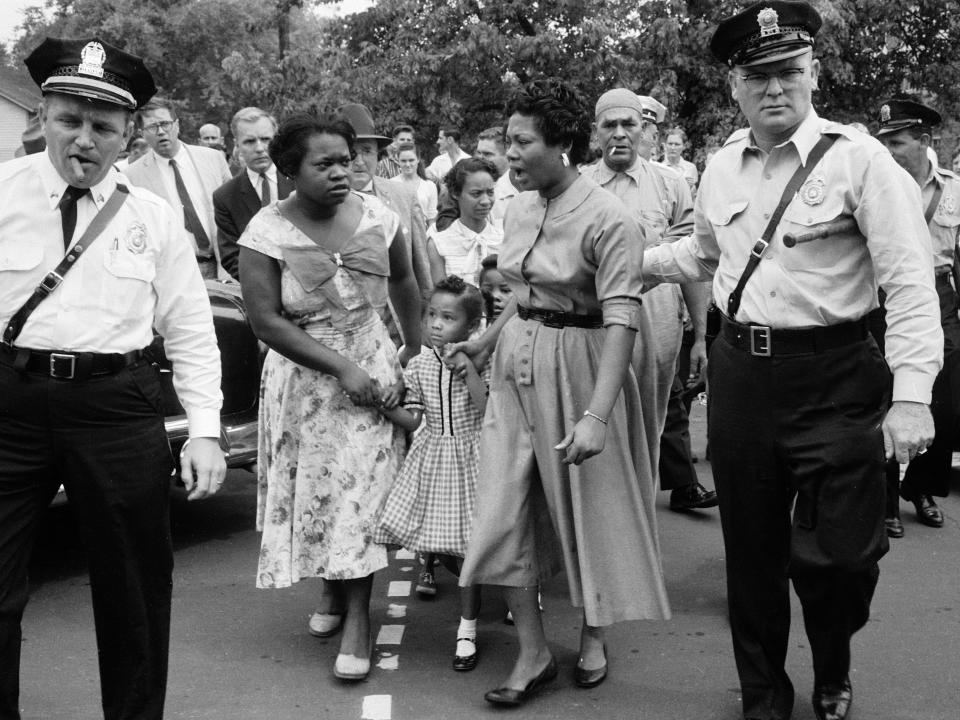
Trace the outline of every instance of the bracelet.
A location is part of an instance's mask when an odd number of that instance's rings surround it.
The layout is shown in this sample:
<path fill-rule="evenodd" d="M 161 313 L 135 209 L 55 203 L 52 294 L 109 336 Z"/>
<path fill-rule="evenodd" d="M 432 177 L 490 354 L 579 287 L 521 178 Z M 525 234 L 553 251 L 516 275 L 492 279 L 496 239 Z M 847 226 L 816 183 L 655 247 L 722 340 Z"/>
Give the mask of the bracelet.
<path fill-rule="evenodd" d="M 608 420 L 594 413 L 587 409 L 583 414 L 584 417 L 590 417 L 603 424 L 607 425 Z"/>

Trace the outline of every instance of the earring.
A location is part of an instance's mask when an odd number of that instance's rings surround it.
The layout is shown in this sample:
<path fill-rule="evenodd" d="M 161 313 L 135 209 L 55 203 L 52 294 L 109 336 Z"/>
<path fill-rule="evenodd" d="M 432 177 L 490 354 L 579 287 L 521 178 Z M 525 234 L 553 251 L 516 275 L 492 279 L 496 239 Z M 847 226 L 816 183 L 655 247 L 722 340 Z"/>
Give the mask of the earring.
<path fill-rule="evenodd" d="M 562 152 L 561 155 L 561 159 L 564 166 L 565 167 L 569 167 L 570 165 L 570 161 L 568 156 L 566 152 Z"/>

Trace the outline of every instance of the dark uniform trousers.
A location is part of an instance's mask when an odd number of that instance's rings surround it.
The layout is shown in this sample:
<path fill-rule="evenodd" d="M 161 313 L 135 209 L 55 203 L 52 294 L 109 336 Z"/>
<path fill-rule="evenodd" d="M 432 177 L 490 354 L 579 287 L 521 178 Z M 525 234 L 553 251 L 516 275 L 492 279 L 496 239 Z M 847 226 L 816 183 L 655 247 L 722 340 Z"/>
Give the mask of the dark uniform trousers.
<path fill-rule="evenodd" d="M 790 624 L 789 577 L 800 600 L 817 683 L 840 681 L 849 672 L 851 636 L 866 623 L 879 574 L 877 561 L 889 548 L 884 528 L 884 451 L 880 424 L 889 405 L 891 377 L 887 366 L 872 337 L 816 354 L 758 357 L 734 346 L 722 336 L 713 345 L 710 355 L 709 437 L 726 552 L 728 598 L 733 647 L 742 689 L 744 717 L 751 719 L 790 718 L 795 693 L 784 668 Z"/>
<path fill-rule="evenodd" d="M 41 514 L 63 483 L 88 557 L 99 660 L 103 708 L 106 720 L 151 720 L 162 717 L 166 684 L 173 560 L 169 524 L 169 488 L 172 460 L 163 425 L 162 396 L 158 370 L 150 364 L 134 365 L 115 374 L 74 381 L 21 372 L 0 364 L 0 720 L 17 720 L 22 617 L 28 597 L 28 562 Z"/>

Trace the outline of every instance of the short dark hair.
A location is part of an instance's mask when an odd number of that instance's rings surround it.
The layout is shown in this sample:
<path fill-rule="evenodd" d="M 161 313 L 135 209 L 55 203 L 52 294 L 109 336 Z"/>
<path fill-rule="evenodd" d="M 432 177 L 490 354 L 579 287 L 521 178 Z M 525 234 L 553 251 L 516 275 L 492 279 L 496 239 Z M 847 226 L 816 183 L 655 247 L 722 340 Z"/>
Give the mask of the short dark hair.
<path fill-rule="evenodd" d="M 457 298 L 466 315 L 470 324 L 477 324 L 483 316 L 483 299 L 479 289 L 456 275 L 449 275 L 435 284 L 432 295 L 441 292 L 447 293 Z"/>
<path fill-rule="evenodd" d="M 300 114 L 285 120 L 280 126 L 274 138 L 270 143 L 268 151 L 271 159 L 282 174 L 288 177 L 295 177 L 306 154 L 309 140 L 312 136 L 324 134 L 340 136 L 345 140 L 352 159 L 356 154 L 355 147 L 356 135 L 351 125 L 341 118 L 330 116 L 318 117 L 308 114 Z"/>
<path fill-rule="evenodd" d="M 409 125 L 401 124 L 393 128 L 391 135 L 391 137 L 396 138 L 400 134 L 406 132 L 411 134 L 415 134 L 414 128 Z"/>
<path fill-rule="evenodd" d="M 461 132 L 458 128 L 450 126 L 452 127 L 441 127 L 440 130 L 444 135 L 446 137 L 452 137 L 457 144 L 459 145 L 461 137 Z"/>
<path fill-rule="evenodd" d="M 471 174 L 478 172 L 487 172 L 495 182 L 501 176 L 495 165 L 487 159 L 470 157 L 458 161 L 445 176 L 443 181 L 451 196 L 459 196 L 463 189 L 467 177 Z"/>
<path fill-rule="evenodd" d="M 177 120 L 178 116 L 175 104 L 170 100 L 163 97 L 155 96 L 137 110 L 134 116 L 136 126 L 142 129 L 143 125 L 143 118 L 145 114 L 155 110 L 164 109 L 168 110 L 172 119 Z"/>
<path fill-rule="evenodd" d="M 486 140 L 493 141 L 499 149 L 502 154 L 505 150 L 505 146 L 504 127 L 491 127 L 482 131 L 477 137 L 478 145 L 481 140 Z"/>
<path fill-rule="evenodd" d="M 570 143 L 569 159 L 572 163 L 579 164 L 589 159 L 592 112 L 581 94 L 566 82 L 553 78 L 530 82 L 518 90 L 508 106 L 508 115 L 519 114 L 533 118 L 546 144 L 554 146 Z"/>

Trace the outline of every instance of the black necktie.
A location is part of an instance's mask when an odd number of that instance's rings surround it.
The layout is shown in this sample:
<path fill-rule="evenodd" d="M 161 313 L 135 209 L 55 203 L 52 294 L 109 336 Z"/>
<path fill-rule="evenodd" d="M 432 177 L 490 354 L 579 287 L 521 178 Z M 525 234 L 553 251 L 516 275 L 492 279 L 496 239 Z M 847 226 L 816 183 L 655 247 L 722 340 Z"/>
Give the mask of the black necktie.
<path fill-rule="evenodd" d="M 209 254 L 211 248 L 209 240 L 188 193 L 175 160 L 171 159 L 169 163 L 173 171 L 177 192 L 183 208 L 185 228 L 194 235 L 199 254 Z"/>
<path fill-rule="evenodd" d="M 79 199 L 89 192 L 89 188 L 80 188 L 68 185 L 61 198 L 58 206 L 60 210 L 63 235 L 64 251 L 69 248 L 77 222 L 77 208 L 76 204 Z"/>
<path fill-rule="evenodd" d="M 270 186 L 268 178 L 265 173 L 260 173 L 261 183 L 261 207 L 265 207 L 270 204 L 271 200 L 272 200 Z"/>

